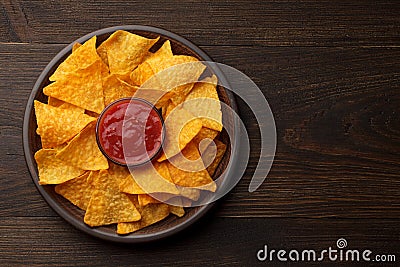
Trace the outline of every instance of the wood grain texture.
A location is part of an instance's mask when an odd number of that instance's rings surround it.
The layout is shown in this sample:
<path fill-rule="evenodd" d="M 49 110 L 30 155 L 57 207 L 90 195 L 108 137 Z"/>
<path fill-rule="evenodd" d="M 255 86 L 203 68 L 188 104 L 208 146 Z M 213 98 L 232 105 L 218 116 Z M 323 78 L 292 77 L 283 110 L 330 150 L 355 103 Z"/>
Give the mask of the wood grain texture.
<path fill-rule="evenodd" d="M 81 36 L 97 29 L 118 25 L 131 24 L 149 25 L 164 28 L 189 38 L 198 45 L 246 45 L 281 46 L 353 46 L 357 45 L 370 46 L 399 46 L 400 8 L 396 1 L 294 1 L 247 1 L 243 0 L 223 1 L 169 1 L 165 2 L 153 1 L 118 1 L 114 0 L 106 1 L 20 1 L 2 1 L 0 19 L 0 42 L 68 43 Z"/>
<path fill-rule="evenodd" d="M 278 262 L 257 262 L 255 253 L 266 244 L 273 249 L 323 249 L 331 246 L 335 249 L 337 239 L 343 237 L 352 249 L 370 249 L 377 254 L 396 254 L 397 263 L 371 266 L 397 266 L 400 259 L 399 219 L 400 215 L 400 66 L 400 3 L 394 0 L 382 1 L 307 0 L 255 1 L 236 0 L 226 1 L 109 1 L 3 0 L 0 4 L 0 169 L 0 266 L 7 266 L 129 266 L 215 266 L 279 266 Z M 137 24 L 161 27 L 181 35 L 199 45 L 216 61 L 227 64 L 242 71 L 255 81 L 267 98 L 275 117 L 277 128 L 277 153 L 272 169 L 265 183 L 255 192 L 250 194 L 247 189 L 252 174 L 256 167 L 261 141 L 256 122 L 247 106 L 239 100 L 240 111 L 250 136 L 252 147 L 248 168 L 241 182 L 201 220 L 185 231 L 160 242 L 130 246 L 104 242 L 78 231 L 58 216 L 45 202 L 36 189 L 26 168 L 22 147 L 22 121 L 25 104 L 36 79 L 55 54 L 78 37 L 98 29 L 123 24 Z M 322 266 L 308 262 L 307 266 Z"/>
<path fill-rule="evenodd" d="M 400 104 L 399 85 L 400 70 L 396 64 L 400 59 L 400 50 L 392 48 L 287 48 L 216 46 L 202 46 L 215 60 L 235 67 L 247 74 L 258 84 L 268 100 L 274 113 L 277 126 L 278 142 L 276 157 L 272 170 L 266 181 L 259 190 L 251 194 L 246 190 L 257 162 L 260 143 L 256 122 L 244 104 L 240 104 L 242 118 L 246 123 L 251 138 L 252 150 L 248 171 L 240 183 L 223 201 L 217 215 L 225 217 L 329 217 L 352 218 L 398 218 L 400 214 L 400 194 L 398 190 L 400 183 L 400 144 L 398 135 L 400 128 L 398 112 Z M 64 45 L 12 44 L 1 44 L 0 49 L 0 98 L 3 104 L 0 116 L 0 144 L 5 150 L 0 159 L 3 183 L 0 196 L 0 213 L 4 216 L 55 216 L 36 191 L 25 166 L 21 141 L 22 114 L 30 91 L 36 79 L 48 62 Z"/>
<path fill-rule="evenodd" d="M 288 266 L 287 262 L 281 265 L 276 258 L 271 262 L 257 262 L 256 253 L 266 245 L 271 249 L 301 250 L 312 249 L 319 251 L 331 247 L 335 250 L 337 238 L 346 238 L 349 248 L 361 250 L 370 249 L 374 256 L 378 254 L 397 254 L 395 248 L 400 246 L 400 240 L 394 237 L 400 234 L 397 220 L 367 220 L 309 219 L 237 219 L 217 218 L 211 214 L 193 226 L 192 231 L 185 231 L 171 238 L 160 242 L 136 245 L 123 245 L 111 243 L 107 243 L 83 234 L 59 218 L 37 217 L 9 217 L 0 219 L 0 257 L 2 265 L 57 266 L 102 266 L 109 264 L 116 266 L 169 266 L 177 264 L 184 266 L 263 266 L 267 264 L 275 266 Z M 321 266 L 321 262 L 306 262 L 307 266 Z M 11 235 L 7 230 L 15 226 L 15 230 Z M 333 263 L 326 259 L 324 263 L 328 265 Z M 381 266 L 396 266 L 387 264 Z"/>

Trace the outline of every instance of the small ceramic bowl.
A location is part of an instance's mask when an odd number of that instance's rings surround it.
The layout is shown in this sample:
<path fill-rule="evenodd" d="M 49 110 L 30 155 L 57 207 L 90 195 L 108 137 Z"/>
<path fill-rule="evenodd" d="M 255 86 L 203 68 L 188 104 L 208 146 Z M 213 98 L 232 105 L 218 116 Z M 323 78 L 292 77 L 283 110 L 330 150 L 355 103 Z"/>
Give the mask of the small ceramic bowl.
<path fill-rule="evenodd" d="M 99 147 L 104 156 L 114 163 L 123 166 L 127 166 L 132 167 L 139 166 L 145 164 L 154 159 L 160 154 L 163 144 L 165 140 L 165 133 L 164 122 L 162 116 L 157 108 L 145 99 L 134 97 L 130 98 L 123 98 L 116 100 L 108 105 L 102 112 L 99 117 L 96 124 L 96 140 Z M 103 127 L 105 118 L 108 116 L 110 111 L 115 108 L 122 104 L 129 104 L 128 110 L 136 105 L 141 104 L 148 108 L 153 113 L 158 119 L 161 125 L 159 134 L 160 138 L 160 142 L 155 149 L 153 149 L 152 153 L 147 156 L 143 155 L 141 159 L 129 162 L 128 163 L 124 157 L 120 159 L 114 156 L 105 148 L 104 141 L 102 141 L 102 136 L 103 134 L 101 130 Z M 138 150 L 141 148 L 133 147 L 132 150 Z M 125 143 L 121 139 L 121 144 Z M 144 139 L 144 136 L 138 136 Z"/>

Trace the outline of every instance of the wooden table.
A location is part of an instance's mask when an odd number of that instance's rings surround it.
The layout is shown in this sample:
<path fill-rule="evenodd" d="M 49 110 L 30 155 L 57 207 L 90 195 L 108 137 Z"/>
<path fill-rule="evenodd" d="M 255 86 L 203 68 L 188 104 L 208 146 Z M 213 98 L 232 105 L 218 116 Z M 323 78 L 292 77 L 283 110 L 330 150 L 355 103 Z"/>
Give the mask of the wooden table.
<path fill-rule="evenodd" d="M 273 262 L 257 260 L 257 252 L 266 245 L 271 249 L 299 250 L 337 248 L 336 242 L 340 237 L 347 240 L 347 249 L 371 250 L 373 255 L 395 255 L 397 261 L 391 265 L 400 265 L 400 85 L 400 5 L 398 1 L 292 1 L 211 1 L 206 3 L 173 1 L 166 3 L 131 1 L 36 1 L 2 0 L 0 7 L 0 146 L 2 150 L 0 158 L 0 266 L 143 265 L 170 265 L 185 266 L 200 265 L 253 266 L 257 264 L 275 266 L 280 262 L 274 255 Z M 275 161 L 266 181 L 255 193 L 249 193 L 247 187 L 257 162 L 260 142 L 256 123 L 246 106 L 240 104 L 241 113 L 251 137 L 252 151 L 248 170 L 238 185 L 203 219 L 182 233 L 160 242 L 138 245 L 124 245 L 105 242 L 78 231 L 57 215 L 46 203 L 36 189 L 26 168 L 22 146 L 22 127 L 24 107 L 34 83 L 44 67 L 64 46 L 83 35 L 101 28 L 123 24 L 139 24 L 161 27 L 181 35 L 197 44 L 215 60 L 241 70 L 253 79 L 263 91 L 273 111 L 277 127 L 277 149 Z M 301 261 L 301 265 L 311 266 L 320 264 Z M 328 266 L 331 262 L 326 256 L 324 261 Z M 382 263 L 372 262 L 377 266 L 387 266 Z"/>

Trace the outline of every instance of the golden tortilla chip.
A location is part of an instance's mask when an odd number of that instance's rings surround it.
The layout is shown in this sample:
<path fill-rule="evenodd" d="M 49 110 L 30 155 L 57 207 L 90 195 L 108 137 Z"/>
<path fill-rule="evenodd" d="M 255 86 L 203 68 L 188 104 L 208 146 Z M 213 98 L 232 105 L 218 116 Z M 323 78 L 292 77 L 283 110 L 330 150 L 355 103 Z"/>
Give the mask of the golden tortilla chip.
<path fill-rule="evenodd" d="M 178 106 L 168 115 L 168 119 L 166 120 L 164 125 L 165 129 L 165 141 L 163 147 L 163 153 L 157 161 L 160 162 L 170 158 L 177 154 L 186 147 L 187 144 L 198 134 L 202 127 L 201 119 L 195 117 L 180 106 Z"/>
<path fill-rule="evenodd" d="M 210 78 L 206 78 L 201 82 L 196 83 L 194 87 L 191 91 L 187 96 L 183 105 L 184 108 L 191 113 L 196 116 L 201 117 L 202 123 L 203 126 L 214 130 L 221 131 L 222 129 L 222 117 L 221 106 L 216 88 L 217 79 L 214 75 Z"/>
<path fill-rule="evenodd" d="M 115 74 L 111 74 L 104 80 L 103 84 L 104 102 L 106 106 L 118 99 L 128 97 L 132 97 L 136 91 L 137 87 L 131 85 L 121 79 Z"/>
<path fill-rule="evenodd" d="M 187 95 L 192 89 L 194 87 L 194 83 L 190 83 L 190 84 L 180 86 L 175 93 L 171 96 L 170 101 L 176 105 L 178 105 L 182 103 L 185 99 Z M 181 89 L 182 88 L 184 89 Z"/>
<path fill-rule="evenodd" d="M 92 172 L 89 179 L 95 188 L 92 193 L 90 201 L 83 221 L 90 226 L 97 226 L 106 225 L 114 223 L 137 221 L 141 219 L 141 216 L 137 209 L 126 194 L 119 191 L 118 184 L 118 180 L 106 170 L 102 170 L 98 172 Z"/>
<path fill-rule="evenodd" d="M 166 162 L 172 179 L 175 184 L 180 186 L 187 187 L 202 187 L 198 189 L 200 189 L 215 192 L 216 188 L 216 185 L 205 168 L 203 162 L 198 160 L 200 156 L 199 152 L 196 146 L 191 142 L 185 148 L 182 152 L 184 157 L 175 157 L 170 160 L 176 165 L 181 168 L 176 167 L 172 164 L 170 162 Z M 188 164 L 185 163 L 184 160 L 189 160 Z M 200 171 L 190 171 L 189 169 L 196 170 Z"/>
<path fill-rule="evenodd" d="M 212 176 L 213 176 L 215 172 L 225 153 L 226 149 L 226 145 L 220 141 L 218 140 L 214 140 L 217 149 L 216 154 L 214 160 L 207 168 L 207 170 L 211 177 Z M 206 157 L 207 157 L 207 149 L 203 155 L 202 154 L 203 161 L 205 156 Z"/>
<path fill-rule="evenodd" d="M 178 188 L 180 196 L 188 199 L 193 201 L 197 201 L 200 197 L 200 195 L 201 191 L 199 189 L 187 187 L 181 187 L 179 188 Z"/>
<path fill-rule="evenodd" d="M 119 187 L 120 191 L 129 194 L 146 194 L 146 192 L 139 186 L 131 175 L 132 174 L 129 174 L 120 182 Z"/>
<path fill-rule="evenodd" d="M 109 166 L 110 166 L 108 171 L 118 182 L 118 184 L 122 182 L 127 175 L 130 175 L 129 169 L 127 167 L 118 165 L 114 163 L 110 162 L 109 161 Z"/>
<path fill-rule="evenodd" d="M 129 72 L 133 70 L 141 63 L 151 47 L 158 41 L 159 37 L 155 39 L 149 39 L 123 30 L 119 30 L 114 33 L 105 41 L 98 47 L 98 52 L 103 59 L 106 64 L 108 64 L 111 73 L 125 73 Z M 104 60 L 105 54 L 107 54 L 107 60 Z"/>
<path fill-rule="evenodd" d="M 172 111 L 173 110 L 176 108 L 176 105 L 169 100 L 168 103 L 165 108 L 165 114 L 163 115 L 164 121 Z"/>
<path fill-rule="evenodd" d="M 186 207 L 190 207 L 192 203 L 192 200 L 185 197 L 180 196 L 178 197 L 172 198 L 170 199 L 170 203 L 174 203 L 174 205 L 169 205 L 171 208 L 171 206 Z M 199 191 L 198 189 L 197 191 Z"/>
<path fill-rule="evenodd" d="M 171 213 L 179 217 L 182 217 L 185 213 L 185 211 L 183 207 L 181 206 L 175 206 L 169 205 L 169 209 Z"/>
<path fill-rule="evenodd" d="M 35 159 L 37 163 L 39 174 L 39 184 L 45 185 L 46 184 L 60 184 L 64 182 L 68 181 L 83 174 L 84 170 L 78 168 L 67 164 L 66 162 L 60 160 L 55 157 L 57 150 L 51 149 L 41 149 L 35 153 Z"/>
<path fill-rule="evenodd" d="M 54 73 L 49 79 L 51 81 L 55 81 L 61 79 L 63 79 L 65 75 L 76 72 L 80 69 L 84 69 L 88 67 L 98 60 L 100 59 L 96 51 L 96 36 L 94 36 L 87 41 L 81 46 L 78 48 L 60 64 Z"/>
<path fill-rule="evenodd" d="M 95 131 L 96 123 L 92 122 L 87 125 L 82 131 L 69 142 L 67 146 L 57 153 L 56 157 L 61 160 L 66 162 L 69 164 L 85 170 L 95 170 L 108 169 L 109 167 L 107 159 L 102 153 L 99 148 L 97 144 Z"/>
<path fill-rule="evenodd" d="M 59 107 L 64 104 L 67 103 L 63 101 L 55 98 L 53 97 L 48 97 L 48 105 L 50 105 L 54 107 Z"/>
<path fill-rule="evenodd" d="M 162 203 L 153 203 L 146 206 L 142 208 L 137 204 L 136 204 L 139 211 L 141 215 L 141 219 L 139 221 L 135 222 L 122 223 L 118 223 L 117 230 L 117 234 L 126 234 L 131 233 L 148 226 L 160 221 L 169 216 L 169 205 Z M 137 203 L 137 200 L 134 202 Z"/>
<path fill-rule="evenodd" d="M 132 86 L 136 87 L 138 87 L 134 85 L 130 78 L 130 76 L 131 72 L 127 72 L 129 73 L 117 74 L 112 74 L 120 80 L 125 82 L 126 83 Z M 108 76 L 109 75 L 105 76 L 108 77 Z"/>
<path fill-rule="evenodd" d="M 143 98 L 156 105 L 158 108 L 165 105 L 170 98 L 177 105 L 171 97 L 183 96 L 183 100 L 193 87 L 193 82 L 196 82 L 204 70 L 206 66 L 193 57 L 180 55 L 175 56 L 168 58 L 162 58 L 158 61 L 150 62 L 144 62 L 143 68 L 138 68 L 133 71 L 130 78 L 135 82 L 143 82 L 134 96 Z"/>
<path fill-rule="evenodd" d="M 146 61 L 150 62 L 159 60 L 161 58 L 168 58 L 173 56 L 173 54 L 170 41 L 168 40 L 166 40 L 163 44 L 156 52 L 146 59 Z"/>
<path fill-rule="evenodd" d="M 48 97 L 48 104 L 52 106 L 67 109 L 77 111 L 83 113 L 86 111 L 82 108 L 74 105 L 52 97 Z"/>
<path fill-rule="evenodd" d="M 71 180 L 65 182 L 61 184 L 55 185 L 55 192 L 61 195 L 72 203 L 77 206 L 82 210 L 86 210 L 90 200 L 92 192 L 94 188 L 90 183 L 88 183 L 87 179 L 91 172 L 85 172 L 84 174 Z"/>
<path fill-rule="evenodd" d="M 78 43 L 74 43 L 72 49 L 72 53 L 74 53 L 78 48 L 82 46 L 82 44 Z"/>
<path fill-rule="evenodd" d="M 154 198 L 149 195 L 145 194 L 142 194 L 138 195 L 138 202 L 141 207 L 143 207 L 149 204 L 156 203 L 160 203 L 160 201 L 158 201 L 158 200 Z"/>
<path fill-rule="evenodd" d="M 164 58 L 171 58 L 173 55 L 171 48 L 170 41 L 168 40 L 166 41 L 165 41 L 161 48 L 158 50 L 153 54 L 146 58 L 144 62 L 138 66 L 138 68 L 133 71 L 131 75 L 131 79 L 135 85 L 141 85 L 152 76 L 155 74 L 153 68 L 150 66 L 155 65 L 157 61 L 159 61 Z"/>
<path fill-rule="evenodd" d="M 165 162 L 161 163 L 155 162 L 153 163 L 154 169 L 151 163 L 138 167 L 134 168 L 132 173 L 135 177 L 135 179 L 130 175 L 126 176 L 125 179 L 120 182 L 120 191 L 131 194 L 144 194 L 161 193 L 178 194 L 179 192 L 173 183 L 168 170 Z M 140 179 L 140 185 L 134 180 L 136 179 Z"/>
<path fill-rule="evenodd" d="M 109 66 L 109 64 L 107 56 L 107 50 L 106 46 L 104 46 L 100 45 L 97 49 L 97 53 L 103 62 L 108 68 Z"/>
<path fill-rule="evenodd" d="M 76 72 L 64 74 L 63 78 L 47 86 L 43 90 L 44 94 L 75 105 L 80 107 L 100 114 L 104 108 L 104 101 L 102 83 L 102 77 L 104 74 L 104 64 L 100 59 L 84 69 L 80 69 Z"/>
<path fill-rule="evenodd" d="M 209 145 L 216 137 L 219 133 L 218 131 L 214 130 L 204 127 L 202 127 L 202 128 L 199 132 L 193 139 L 194 144 L 197 146 L 201 154 L 206 150 Z"/>
<path fill-rule="evenodd" d="M 96 120 L 96 119 L 80 112 L 71 110 L 53 107 L 35 100 L 34 103 L 35 110 L 38 127 L 36 131 L 41 137 L 42 145 L 43 148 L 51 148 L 64 143 L 71 139 L 89 123 Z"/>

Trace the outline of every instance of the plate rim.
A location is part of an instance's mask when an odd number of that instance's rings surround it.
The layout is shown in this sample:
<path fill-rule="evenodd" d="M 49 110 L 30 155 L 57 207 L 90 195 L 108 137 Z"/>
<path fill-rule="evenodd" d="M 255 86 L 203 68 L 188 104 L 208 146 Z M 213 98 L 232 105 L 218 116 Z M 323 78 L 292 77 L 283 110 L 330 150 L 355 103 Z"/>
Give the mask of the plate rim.
<path fill-rule="evenodd" d="M 67 211 L 54 199 L 47 192 L 42 185 L 38 184 L 38 174 L 34 165 L 30 164 L 34 159 L 31 154 L 29 136 L 30 117 L 33 110 L 33 104 L 42 83 L 51 68 L 63 57 L 72 50 L 73 44 L 77 42 L 82 43 L 86 41 L 95 35 L 107 34 L 118 30 L 137 31 L 149 32 L 162 35 L 169 39 L 173 39 L 197 53 L 204 61 L 213 61 L 210 56 L 195 44 L 181 36 L 164 29 L 152 26 L 138 25 L 119 25 L 100 29 L 87 34 L 73 41 L 54 56 L 42 71 L 35 83 L 28 98 L 24 114 L 22 139 L 25 161 L 32 179 L 37 189 L 43 198 L 52 209 L 62 218 L 79 230 L 87 234 L 104 240 L 121 243 L 144 243 L 166 238 L 185 229 L 201 218 L 207 212 L 214 206 L 215 202 L 199 207 L 198 211 L 185 221 L 163 230 L 153 233 L 142 234 L 138 233 L 125 235 L 120 235 L 99 230 L 99 228 L 93 228 L 87 225 L 82 221 L 78 220 L 71 214 Z M 236 157 L 234 156 L 239 148 L 239 139 L 238 137 L 240 128 L 236 126 L 238 122 L 234 120 L 234 127 L 237 133 L 231 143 L 234 142 L 232 146 L 231 156 L 227 168 L 235 163 Z M 225 90 L 230 102 L 231 108 L 238 113 L 237 103 L 234 94 L 229 90 Z M 216 70 L 219 78 L 223 80 L 223 84 L 229 84 L 222 72 L 216 66 Z"/>

